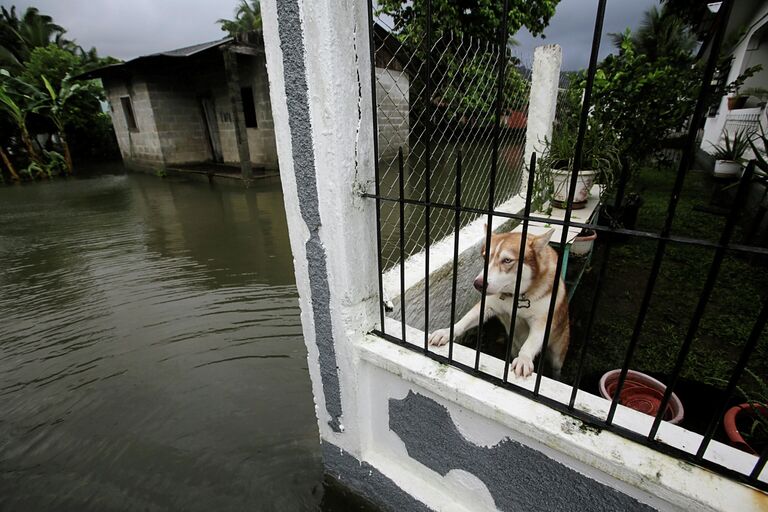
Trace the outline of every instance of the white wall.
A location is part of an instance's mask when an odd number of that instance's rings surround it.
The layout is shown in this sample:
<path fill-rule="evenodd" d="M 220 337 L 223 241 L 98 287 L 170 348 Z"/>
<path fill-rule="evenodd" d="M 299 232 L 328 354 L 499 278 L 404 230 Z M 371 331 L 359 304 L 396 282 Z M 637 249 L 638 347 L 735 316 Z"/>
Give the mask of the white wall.
<path fill-rule="evenodd" d="M 727 79 L 727 83 L 731 83 L 748 67 L 751 60 L 760 61 L 765 60 L 765 57 L 759 57 L 751 54 L 748 50 L 751 38 L 768 23 L 768 1 L 735 2 L 731 16 L 731 21 L 729 25 L 729 33 L 737 32 L 744 27 L 749 28 L 739 40 L 732 53 L 734 58 L 730 72 Z M 711 152 L 712 148 L 721 142 L 728 111 L 727 96 L 720 99 L 717 116 L 708 117 L 705 124 L 701 147 L 704 151 Z M 765 67 L 761 74 L 753 78 L 753 83 L 761 82 L 765 83 L 768 76 L 768 67 Z M 768 53 L 768 45 L 763 44 L 755 51 Z"/>

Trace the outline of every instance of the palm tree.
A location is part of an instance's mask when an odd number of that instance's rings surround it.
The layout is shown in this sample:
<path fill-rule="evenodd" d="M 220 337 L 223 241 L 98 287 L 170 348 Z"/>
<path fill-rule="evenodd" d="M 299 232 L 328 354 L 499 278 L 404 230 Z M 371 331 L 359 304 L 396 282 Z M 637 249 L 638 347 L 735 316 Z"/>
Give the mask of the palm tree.
<path fill-rule="evenodd" d="M 672 12 L 666 5 L 660 9 L 654 6 L 644 13 L 640 27 L 631 35 L 631 39 L 638 53 L 645 55 L 649 61 L 654 62 L 663 58 L 671 59 L 677 61 L 691 59 L 697 43 L 695 36 L 683 20 Z M 621 48 L 621 44 L 626 34 L 610 34 L 612 41 L 617 48 Z"/>
<path fill-rule="evenodd" d="M 217 20 L 223 31 L 228 32 L 230 36 L 235 37 L 256 30 L 261 30 L 262 26 L 262 18 L 260 10 L 259 0 L 251 0 L 250 5 L 246 0 L 242 0 L 235 12 L 235 20 L 221 19 Z"/>
<path fill-rule="evenodd" d="M 3 6 L 0 11 L 0 65 L 12 67 L 20 67 L 34 48 L 46 46 L 53 43 L 65 49 L 73 43 L 62 36 L 67 31 L 59 25 L 54 23 L 50 16 L 41 14 L 37 8 L 31 7 L 27 8 L 22 18 L 18 18 L 14 6 L 9 11 Z"/>

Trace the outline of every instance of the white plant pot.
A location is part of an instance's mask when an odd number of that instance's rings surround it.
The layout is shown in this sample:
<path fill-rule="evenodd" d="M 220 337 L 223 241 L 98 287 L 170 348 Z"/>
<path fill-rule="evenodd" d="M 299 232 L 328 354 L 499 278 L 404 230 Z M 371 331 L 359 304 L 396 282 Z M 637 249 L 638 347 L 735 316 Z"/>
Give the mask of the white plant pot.
<path fill-rule="evenodd" d="M 580 235 L 576 237 L 571 245 L 570 254 L 574 256 L 581 257 L 588 255 L 592 250 L 594 241 L 597 237 L 597 233 L 593 230 L 592 233 L 593 234 L 584 236 Z"/>
<path fill-rule="evenodd" d="M 554 189 L 553 200 L 553 205 L 559 208 L 564 208 L 567 203 L 572 172 L 565 169 L 552 169 Z M 579 172 L 574 198 L 573 208 L 576 209 L 584 208 L 585 206 L 597 172 L 593 170 L 583 170 Z"/>
<path fill-rule="evenodd" d="M 715 177 L 722 178 L 731 178 L 740 176 L 742 169 L 741 163 L 736 161 L 726 160 L 716 160 L 713 173 Z"/>

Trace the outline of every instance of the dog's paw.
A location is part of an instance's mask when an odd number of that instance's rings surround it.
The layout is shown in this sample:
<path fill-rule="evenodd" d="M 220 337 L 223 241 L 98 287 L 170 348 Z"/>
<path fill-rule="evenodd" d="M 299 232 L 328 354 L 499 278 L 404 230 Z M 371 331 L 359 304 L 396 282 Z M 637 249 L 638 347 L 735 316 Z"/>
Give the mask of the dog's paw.
<path fill-rule="evenodd" d="M 430 334 L 428 341 L 430 345 L 437 346 L 441 346 L 446 344 L 449 340 L 449 335 L 450 333 L 448 328 L 447 328 L 437 330 Z"/>
<path fill-rule="evenodd" d="M 517 356 L 512 362 L 512 369 L 515 375 L 519 377 L 527 377 L 531 375 L 534 369 L 533 362 L 531 359 L 525 356 Z"/>

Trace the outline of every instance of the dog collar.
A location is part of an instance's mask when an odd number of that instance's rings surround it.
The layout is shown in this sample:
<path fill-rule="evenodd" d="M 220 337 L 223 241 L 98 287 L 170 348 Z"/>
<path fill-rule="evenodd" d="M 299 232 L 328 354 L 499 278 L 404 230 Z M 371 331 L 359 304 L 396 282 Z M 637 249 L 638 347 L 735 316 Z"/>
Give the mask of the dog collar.
<path fill-rule="evenodd" d="M 518 309 L 523 309 L 531 307 L 531 303 L 530 299 L 525 296 L 525 294 L 521 294 L 518 299 Z M 513 297 L 513 294 L 503 293 L 499 295 L 502 301 L 509 297 Z"/>

